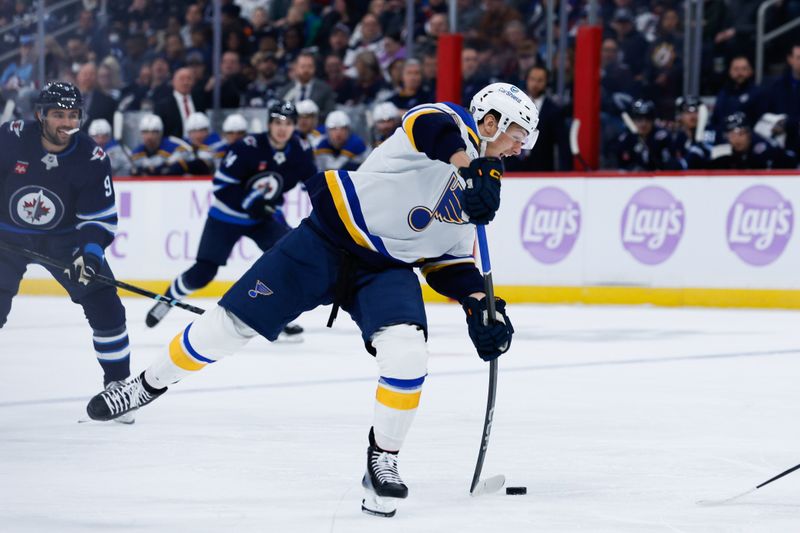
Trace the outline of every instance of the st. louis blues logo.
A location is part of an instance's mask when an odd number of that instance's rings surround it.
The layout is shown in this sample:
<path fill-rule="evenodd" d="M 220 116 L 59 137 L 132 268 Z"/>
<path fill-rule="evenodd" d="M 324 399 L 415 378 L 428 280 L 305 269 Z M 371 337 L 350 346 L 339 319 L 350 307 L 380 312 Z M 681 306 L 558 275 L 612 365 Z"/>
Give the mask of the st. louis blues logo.
<path fill-rule="evenodd" d="M 257 280 L 255 288 L 248 291 L 248 295 L 252 298 L 257 298 L 259 295 L 264 296 L 269 296 L 273 294 L 273 291 L 262 282 L 259 280 Z"/>
<path fill-rule="evenodd" d="M 57 195 L 48 189 L 39 186 L 31 185 L 19 189 L 11 195 L 9 211 L 15 224 L 25 227 L 33 226 L 37 229 L 46 230 L 56 227 L 63 217 L 64 211 L 63 203 Z"/>
<path fill-rule="evenodd" d="M 408 223 L 412 230 L 419 232 L 427 228 L 433 219 L 444 223 L 455 224 L 463 224 L 467 223 L 462 217 L 462 211 L 461 198 L 463 191 L 463 187 L 457 175 L 453 173 L 450 178 L 446 187 L 433 209 L 423 206 L 414 207 L 408 214 Z"/>

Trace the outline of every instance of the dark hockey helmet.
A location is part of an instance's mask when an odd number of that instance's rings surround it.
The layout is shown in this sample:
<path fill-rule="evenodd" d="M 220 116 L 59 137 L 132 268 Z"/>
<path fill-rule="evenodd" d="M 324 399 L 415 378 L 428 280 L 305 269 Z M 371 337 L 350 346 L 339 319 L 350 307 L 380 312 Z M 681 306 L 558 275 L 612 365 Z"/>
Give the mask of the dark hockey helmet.
<path fill-rule="evenodd" d="M 289 120 L 296 124 L 298 115 L 296 107 L 292 102 L 276 100 L 269 105 L 268 112 L 268 123 L 277 118 L 278 119 Z"/>
<path fill-rule="evenodd" d="M 702 102 L 701 103 L 700 99 L 694 96 L 688 96 L 686 97 L 677 97 L 675 104 L 675 108 L 677 113 L 693 112 L 697 112 Z"/>
<path fill-rule="evenodd" d="M 638 99 L 633 102 L 631 106 L 630 114 L 633 119 L 644 119 L 655 120 L 655 104 L 649 100 Z"/>
<path fill-rule="evenodd" d="M 44 117 L 50 109 L 62 109 L 66 110 L 75 109 L 79 110 L 81 119 L 83 119 L 84 100 L 78 88 L 72 84 L 67 82 L 56 81 L 48 83 L 41 91 L 35 103 L 35 110 L 39 113 L 41 117 Z"/>
<path fill-rule="evenodd" d="M 725 128 L 727 132 L 739 129 L 744 129 L 749 130 L 750 126 L 747 120 L 746 116 L 744 112 L 739 111 L 731 114 L 726 117 L 725 122 Z"/>

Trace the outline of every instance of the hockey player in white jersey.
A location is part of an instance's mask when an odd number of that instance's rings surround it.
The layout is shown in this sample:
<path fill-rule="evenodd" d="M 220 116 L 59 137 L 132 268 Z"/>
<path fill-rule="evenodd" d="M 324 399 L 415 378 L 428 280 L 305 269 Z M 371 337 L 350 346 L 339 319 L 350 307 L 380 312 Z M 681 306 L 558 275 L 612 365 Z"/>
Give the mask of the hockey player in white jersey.
<path fill-rule="evenodd" d="M 408 489 L 399 475 L 397 457 L 416 413 L 427 372 L 427 324 L 419 282 L 412 268 L 420 267 L 432 289 L 460 302 L 466 314 L 467 330 L 481 359 L 489 361 L 508 351 L 514 331 L 501 298 L 496 299 L 497 320 L 489 322 L 482 278 L 472 258 L 476 224 L 487 224 L 500 206 L 501 158 L 531 148 L 537 136 L 538 111 L 525 93 L 510 84 L 498 83 L 487 86 L 475 96 L 468 111 L 453 103 L 427 104 L 409 110 L 396 132 L 378 147 L 357 171 L 323 171 L 306 182 L 313 205 L 313 213 L 257 261 L 214 307 L 180 332 L 158 359 L 125 387 L 96 395 L 86 408 L 91 419 L 109 420 L 154 401 L 172 384 L 237 351 L 257 334 L 274 341 L 285 325 L 307 310 L 333 302 L 330 325 L 339 307 L 348 312 L 360 328 L 367 351 L 376 357 L 379 371 L 363 486 L 367 491 L 361 507 L 368 514 L 393 517 L 397 500 L 407 497 Z"/>

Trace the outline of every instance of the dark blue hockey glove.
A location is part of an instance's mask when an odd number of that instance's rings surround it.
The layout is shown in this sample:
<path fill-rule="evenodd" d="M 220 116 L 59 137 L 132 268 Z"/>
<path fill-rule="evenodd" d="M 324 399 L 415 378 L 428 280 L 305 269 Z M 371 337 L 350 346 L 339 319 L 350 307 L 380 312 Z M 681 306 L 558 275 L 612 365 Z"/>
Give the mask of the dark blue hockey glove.
<path fill-rule="evenodd" d="M 514 329 L 505 311 L 506 302 L 500 298 L 495 298 L 496 320 L 489 324 L 486 298 L 479 300 L 473 297 L 468 297 L 461 303 L 465 312 L 469 335 L 480 357 L 486 361 L 490 361 L 498 357 L 509 349 Z"/>
<path fill-rule="evenodd" d="M 99 273 L 103 263 L 103 258 L 90 250 L 96 246 L 102 251 L 98 245 L 90 245 L 85 248 L 83 252 L 76 254 L 72 263 L 71 271 L 67 272 L 70 279 L 75 282 L 80 284 L 87 285 L 92 282 L 97 273 Z"/>
<path fill-rule="evenodd" d="M 494 157 L 481 157 L 472 161 L 469 166 L 460 168 L 459 172 L 466 182 L 466 187 L 463 194 L 463 210 L 469 217 L 471 222 L 475 224 L 486 224 L 493 219 L 500 204 L 500 198 L 501 178 L 503 174 L 503 165 L 501 159 Z"/>

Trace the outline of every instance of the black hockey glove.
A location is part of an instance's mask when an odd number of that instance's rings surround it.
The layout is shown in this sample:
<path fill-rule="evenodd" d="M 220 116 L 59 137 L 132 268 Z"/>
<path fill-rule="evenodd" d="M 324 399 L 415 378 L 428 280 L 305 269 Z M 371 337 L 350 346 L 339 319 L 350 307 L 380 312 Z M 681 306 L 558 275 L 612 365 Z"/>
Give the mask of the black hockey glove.
<path fill-rule="evenodd" d="M 92 282 L 95 276 L 101 269 L 103 262 L 103 258 L 93 253 L 84 251 L 76 254 L 71 266 L 71 270 L 66 272 L 69 278 L 73 281 L 80 284 L 87 285 Z"/>
<path fill-rule="evenodd" d="M 489 324 L 486 298 L 479 300 L 473 297 L 468 297 L 461 303 L 465 312 L 469 335 L 480 357 L 486 361 L 490 361 L 498 357 L 509 349 L 514 329 L 505 311 L 506 302 L 500 298 L 495 298 L 496 320 Z"/>
<path fill-rule="evenodd" d="M 466 187 L 463 194 L 463 210 L 469 217 L 471 222 L 475 224 L 486 224 L 493 219 L 500 204 L 500 198 L 501 178 L 503 174 L 503 165 L 501 159 L 494 157 L 479 157 L 471 162 L 469 166 L 460 168 L 459 172 L 466 182 Z"/>

